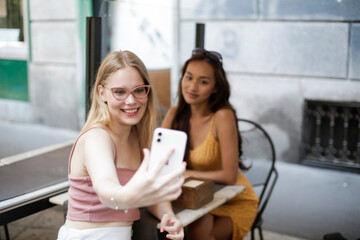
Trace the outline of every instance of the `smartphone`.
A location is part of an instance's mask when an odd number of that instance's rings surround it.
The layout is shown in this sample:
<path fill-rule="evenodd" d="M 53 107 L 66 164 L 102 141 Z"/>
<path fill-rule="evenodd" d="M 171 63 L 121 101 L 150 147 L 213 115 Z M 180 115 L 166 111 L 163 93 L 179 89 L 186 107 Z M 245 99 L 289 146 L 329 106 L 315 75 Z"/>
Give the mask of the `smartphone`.
<path fill-rule="evenodd" d="M 186 146 L 187 138 L 187 134 L 182 131 L 163 128 L 156 128 L 154 132 L 150 152 L 150 166 L 154 164 L 159 160 L 165 156 L 171 149 L 175 150 L 171 156 L 168 161 L 164 166 L 160 174 L 165 174 L 170 172 L 180 167 L 184 159 L 185 150 Z"/>

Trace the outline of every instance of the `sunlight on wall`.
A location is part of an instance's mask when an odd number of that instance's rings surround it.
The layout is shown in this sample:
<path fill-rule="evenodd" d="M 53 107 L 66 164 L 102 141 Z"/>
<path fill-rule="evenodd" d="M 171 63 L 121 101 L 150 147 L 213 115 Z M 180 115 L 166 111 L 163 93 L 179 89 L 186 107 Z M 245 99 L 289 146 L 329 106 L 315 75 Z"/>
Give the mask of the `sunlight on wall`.
<path fill-rule="evenodd" d="M 150 2 L 145 0 L 129 1 L 120 1 L 113 2 L 113 13 L 111 27 L 112 25 L 110 45 L 111 50 L 130 50 L 137 54 L 144 62 L 149 69 L 163 69 L 170 68 L 173 57 L 174 29 L 174 22 L 176 14 L 175 1 L 171 0 L 154 0 Z"/>

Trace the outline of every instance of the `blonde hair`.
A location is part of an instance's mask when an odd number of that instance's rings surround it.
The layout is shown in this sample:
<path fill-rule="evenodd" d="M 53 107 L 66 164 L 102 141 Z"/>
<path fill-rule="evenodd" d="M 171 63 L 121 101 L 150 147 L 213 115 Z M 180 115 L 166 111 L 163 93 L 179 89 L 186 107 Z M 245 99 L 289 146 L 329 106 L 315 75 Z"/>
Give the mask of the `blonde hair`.
<path fill-rule="evenodd" d="M 92 88 L 91 97 L 91 105 L 87 119 L 81 131 L 82 132 L 94 125 L 94 124 L 99 123 L 106 125 L 110 124 L 110 114 L 107 105 L 102 101 L 98 91 L 98 86 L 106 83 L 107 79 L 110 75 L 118 70 L 127 66 L 134 67 L 139 72 L 143 79 L 145 85 L 150 85 L 151 89 L 148 98 L 147 107 L 144 115 L 138 124 L 134 126 L 135 130 L 137 133 L 141 148 L 150 148 L 153 132 L 156 126 L 156 109 L 157 101 L 155 97 L 154 90 L 149 74 L 144 64 L 138 56 L 129 51 L 115 51 L 109 53 L 105 58 L 99 68 L 95 83 Z"/>

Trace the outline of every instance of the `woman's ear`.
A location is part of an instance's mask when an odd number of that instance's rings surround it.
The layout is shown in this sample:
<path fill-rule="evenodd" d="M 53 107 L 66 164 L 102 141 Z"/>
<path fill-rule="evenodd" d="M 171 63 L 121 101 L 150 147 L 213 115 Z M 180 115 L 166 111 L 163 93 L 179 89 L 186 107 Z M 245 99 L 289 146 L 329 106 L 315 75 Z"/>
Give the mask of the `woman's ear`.
<path fill-rule="evenodd" d="M 98 92 L 102 102 L 107 103 L 107 102 L 104 95 L 104 89 L 102 85 L 98 85 Z"/>

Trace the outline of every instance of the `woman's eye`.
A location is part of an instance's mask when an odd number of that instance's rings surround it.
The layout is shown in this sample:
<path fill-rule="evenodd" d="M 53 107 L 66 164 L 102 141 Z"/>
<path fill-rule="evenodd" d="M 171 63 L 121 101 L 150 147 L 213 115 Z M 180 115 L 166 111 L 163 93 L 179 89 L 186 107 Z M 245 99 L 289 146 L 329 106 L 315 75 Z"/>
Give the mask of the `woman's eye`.
<path fill-rule="evenodd" d="M 206 81 L 201 81 L 201 84 L 205 85 L 209 83 Z"/>
<path fill-rule="evenodd" d="M 138 94 L 141 93 L 142 93 L 146 90 L 143 88 L 138 88 L 133 91 Z"/>
<path fill-rule="evenodd" d="M 186 76 L 184 77 L 188 80 L 192 80 L 192 77 L 190 76 Z"/>
<path fill-rule="evenodd" d="M 122 89 L 115 89 L 114 92 L 114 94 L 118 95 L 122 95 L 126 94 L 126 90 Z"/>

